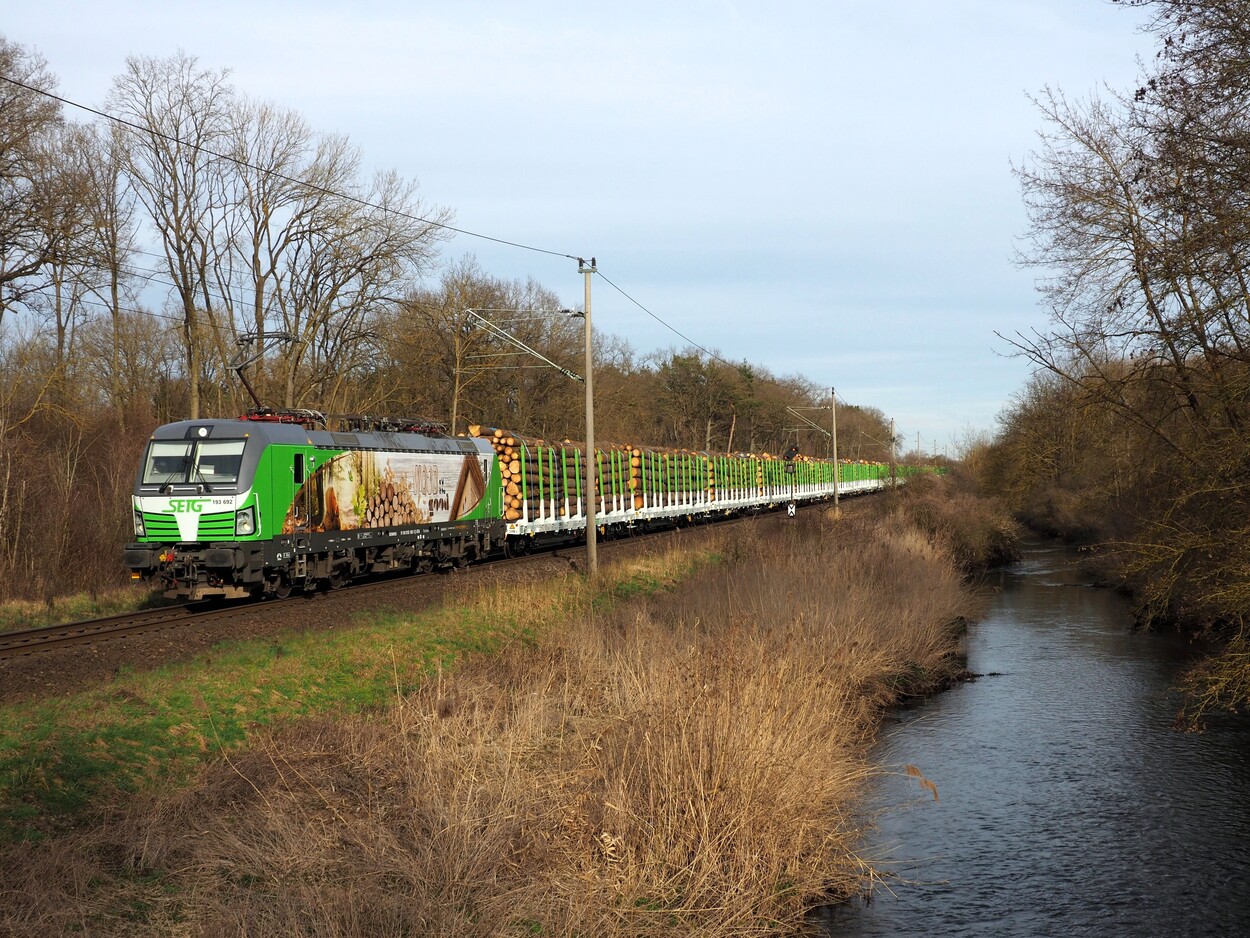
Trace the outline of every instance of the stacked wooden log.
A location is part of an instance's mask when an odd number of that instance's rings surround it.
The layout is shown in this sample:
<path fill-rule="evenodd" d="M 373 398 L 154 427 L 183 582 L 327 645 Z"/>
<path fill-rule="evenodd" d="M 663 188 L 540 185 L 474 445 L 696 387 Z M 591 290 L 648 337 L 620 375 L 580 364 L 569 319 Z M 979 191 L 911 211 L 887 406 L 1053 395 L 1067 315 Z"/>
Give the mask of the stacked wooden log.
<path fill-rule="evenodd" d="M 653 495 L 653 503 L 664 503 L 662 493 L 684 495 L 694 491 L 698 501 L 714 501 L 717 496 L 717 472 L 716 457 L 706 453 L 689 450 L 654 450 L 633 448 L 631 454 L 631 465 L 634 475 L 630 487 L 636 489 L 634 503 L 636 509 L 643 506 L 642 492 Z M 753 458 L 739 453 L 738 458 Z"/>
<path fill-rule="evenodd" d="M 633 450 L 636 455 L 631 461 L 637 472 L 636 488 L 653 495 L 656 503 L 663 503 L 661 493 L 684 495 L 693 491 L 698 501 L 716 501 L 718 488 L 716 455 L 689 450 Z M 756 485 L 763 486 L 765 482 L 765 462 L 774 456 L 739 453 L 731 457 L 736 460 L 756 460 Z M 739 463 L 732 468 L 722 467 L 722 471 L 733 473 L 732 478 L 743 482 L 746 478 Z M 642 507 L 642 498 L 635 497 L 635 507 Z"/>
<path fill-rule="evenodd" d="M 585 482 L 582 444 L 567 440 L 551 443 L 536 439 L 527 439 L 506 430 L 482 426 L 470 426 L 469 434 L 489 440 L 498 458 L 504 495 L 504 516 L 507 521 L 563 517 L 584 505 L 579 486 Z M 664 504 L 663 493 L 686 493 L 693 489 L 699 501 L 716 501 L 718 494 L 716 455 L 688 450 L 661 450 L 629 444 L 616 444 L 596 450 L 598 469 L 596 490 L 601 504 L 611 508 L 622 503 L 638 511 L 646 505 L 649 494 L 653 504 Z M 752 480 L 761 488 L 776 477 L 765 464 L 782 462 L 780 457 L 765 453 L 734 453 L 734 460 L 757 460 L 753 474 L 736 467 L 730 476 L 738 486 Z M 796 455 L 793 462 L 824 462 L 814 456 Z"/>
<path fill-rule="evenodd" d="M 636 510 L 644 507 L 646 503 L 646 495 L 651 495 L 653 505 L 660 504 L 660 493 L 670 491 L 675 477 L 672 464 L 673 460 L 671 455 L 660 451 L 631 447 L 630 464 L 631 468 L 630 487 L 633 494 L 633 505 Z"/>
<path fill-rule="evenodd" d="M 526 444 L 525 463 L 526 492 L 531 517 L 561 518 L 577 511 L 579 495 L 579 480 L 582 476 L 582 448 L 569 440 L 552 444 L 538 440 Z"/>
<path fill-rule="evenodd" d="M 543 517 L 563 517 L 576 510 L 579 497 L 578 481 L 582 474 L 582 448 L 570 441 L 552 444 L 536 439 L 530 440 L 501 429 L 474 425 L 469 427 L 470 434 L 489 440 L 498 457 L 504 496 L 504 518 L 508 521 L 515 521 L 527 516 L 531 519 Z"/>
<path fill-rule="evenodd" d="M 498 463 L 501 475 L 504 502 L 503 511 L 505 520 L 514 521 L 521 518 L 524 501 L 522 491 L 522 481 L 520 457 L 524 448 L 521 440 L 501 429 L 484 427 L 477 425 L 473 425 L 468 428 L 471 436 L 477 436 L 489 440 L 498 458 Z"/>
<path fill-rule="evenodd" d="M 418 508 L 408 486 L 396 480 L 388 467 L 384 477 L 367 499 L 364 511 L 364 528 L 374 528 L 419 523 L 428 520 L 425 512 Z"/>
<path fill-rule="evenodd" d="M 628 488 L 632 495 L 632 505 L 635 510 L 641 509 L 645 506 L 643 464 L 643 454 L 642 449 L 628 446 L 630 471 L 628 481 Z M 654 491 L 648 486 L 645 491 Z"/>
<path fill-rule="evenodd" d="M 421 524 L 428 520 L 424 511 L 419 508 L 408 484 L 397 478 L 386 465 L 386 472 L 379 477 L 375 470 L 363 469 L 361 475 L 362 488 L 368 493 L 362 512 L 361 524 L 366 528 L 389 528 L 399 524 Z"/>

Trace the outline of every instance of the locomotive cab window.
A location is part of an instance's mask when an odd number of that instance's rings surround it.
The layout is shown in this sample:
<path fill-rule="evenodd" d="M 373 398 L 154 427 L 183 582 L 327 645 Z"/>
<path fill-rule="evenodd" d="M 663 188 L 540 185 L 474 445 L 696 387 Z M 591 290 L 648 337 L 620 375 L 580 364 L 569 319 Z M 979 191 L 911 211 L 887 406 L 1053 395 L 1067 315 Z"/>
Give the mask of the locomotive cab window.
<path fill-rule="evenodd" d="M 200 441 L 196 446 L 195 470 L 190 481 L 200 481 L 215 484 L 232 484 L 238 481 L 245 441 L 241 440 Z"/>
<path fill-rule="evenodd" d="M 233 484 L 238 481 L 246 440 L 205 440 L 201 441 L 152 441 L 149 445 L 144 464 L 143 484 L 162 485 L 173 483 L 188 483 Z"/>
<path fill-rule="evenodd" d="M 144 465 L 143 483 L 161 485 L 168 483 L 185 481 L 190 464 L 191 443 L 182 441 L 152 441 L 149 445 Z"/>

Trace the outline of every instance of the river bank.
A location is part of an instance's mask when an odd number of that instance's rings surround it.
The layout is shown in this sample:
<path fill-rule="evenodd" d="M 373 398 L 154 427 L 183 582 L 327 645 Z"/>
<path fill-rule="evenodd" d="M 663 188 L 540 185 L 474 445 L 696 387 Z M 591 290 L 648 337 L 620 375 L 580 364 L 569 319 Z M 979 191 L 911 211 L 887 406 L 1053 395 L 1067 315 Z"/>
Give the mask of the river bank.
<path fill-rule="evenodd" d="M 888 703 L 942 685 L 962 668 L 958 643 L 973 602 L 947 552 L 896 515 L 880 520 L 810 512 L 796 522 L 774 517 L 725 539 L 701 560 L 683 554 L 677 537 L 642 564 L 612 573 L 601 592 L 573 574 L 520 595 L 483 597 L 460 616 L 502 622 L 522 611 L 512 638 L 457 660 L 410 687 L 398 679 L 391 703 L 357 712 L 332 708 L 252 733 L 228 748 L 208 735 L 202 743 L 218 756 L 173 789 L 118 793 L 118 808 L 95 806 L 70 832 L 4 848 L 1 859 L 9 872 L 0 928 L 17 935 L 64 931 L 83 922 L 92 934 L 193 934 L 288 933 L 312 928 L 325 935 L 398 932 L 555 935 L 774 934 L 800 928 L 806 911 L 823 897 L 856 893 L 877 873 L 861 857 L 853 806 L 873 772 L 866 750 Z M 377 636 L 351 650 L 363 672 L 395 649 Z"/>
<path fill-rule="evenodd" d="M 1171 727 L 1177 699 L 1172 685 L 1197 652 L 1183 635 L 1137 633 L 1127 598 L 1092 585 L 1076 552 L 1053 542 L 1030 539 L 1021 562 L 994 574 L 986 612 L 968 632 L 968 667 L 986 676 L 898 712 L 872 753 L 872 760 L 895 769 L 874 781 L 869 801 L 879 827 L 865 853 L 888 877 L 872 899 L 828 911 L 825 933 L 843 938 L 917 934 L 1028 936 L 1047 934 L 1219 936 L 1250 933 L 1250 911 L 1238 886 L 1250 872 L 1250 813 L 1240 784 L 1250 766 L 1250 718 L 1222 716 L 1205 735 L 1178 733 Z M 907 764 L 919 766 L 941 794 L 938 802 L 905 774 Z"/>

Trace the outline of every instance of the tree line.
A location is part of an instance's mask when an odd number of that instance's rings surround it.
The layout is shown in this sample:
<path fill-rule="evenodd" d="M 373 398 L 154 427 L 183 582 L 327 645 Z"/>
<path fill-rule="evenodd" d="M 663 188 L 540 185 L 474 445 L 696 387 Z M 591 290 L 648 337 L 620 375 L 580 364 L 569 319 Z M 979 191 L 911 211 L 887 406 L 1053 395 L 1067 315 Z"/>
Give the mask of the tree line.
<path fill-rule="evenodd" d="M 1006 410 L 996 444 L 984 455 L 987 475 L 1032 522 L 1100 544 L 1111 572 L 1133 589 L 1143 623 L 1178 622 L 1224 634 L 1234 653 L 1245 649 L 1250 601 L 1250 450 L 1246 436 L 1250 396 L 1250 4 L 1244 0 L 1121 0 L 1126 6 L 1147 8 L 1158 49 L 1135 88 L 1074 100 L 1059 90 L 1047 90 L 1036 100 L 1043 122 L 1040 146 L 1017 171 L 1032 222 L 1023 260 L 1038 269 L 1051 318 L 1047 328 L 1009 340 L 1038 370 Z M 1206 703 L 1238 704 L 1250 699 L 1250 668 L 1234 680 L 1226 673 Z"/>
<path fill-rule="evenodd" d="M 177 419 L 238 415 L 253 405 L 238 368 L 264 404 L 334 414 L 383 414 L 419 418 L 461 433 L 472 423 L 504 426 L 531 437 L 578 440 L 584 428 L 583 387 L 482 326 L 483 317 L 567 371 L 583 370 L 584 321 L 539 282 L 495 278 L 470 255 L 443 257 L 453 212 L 422 199 L 417 183 L 394 172 L 364 172 L 362 154 L 343 136 L 315 132 L 297 113 L 246 98 L 230 85 L 227 72 L 203 68 L 193 56 L 129 57 L 91 120 L 72 121 L 56 95 L 57 77 L 37 52 L 0 35 L 0 599 L 100 588 L 119 580 L 119 546 L 130 537 L 128 499 L 143 442 L 154 426 Z M 780 452 L 790 445 L 824 456 L 829 440 L 795 414 L 827 426 L 830 389 L 693 348 L 640 353 L 619 337 L 596 335 L 594 351 L 597 436 L 603 440 L 702 450 Z M 853 459 L 888 459 L 889 423 L 875 408 L 842 406 L 838 414 L 840 451 Z"/>

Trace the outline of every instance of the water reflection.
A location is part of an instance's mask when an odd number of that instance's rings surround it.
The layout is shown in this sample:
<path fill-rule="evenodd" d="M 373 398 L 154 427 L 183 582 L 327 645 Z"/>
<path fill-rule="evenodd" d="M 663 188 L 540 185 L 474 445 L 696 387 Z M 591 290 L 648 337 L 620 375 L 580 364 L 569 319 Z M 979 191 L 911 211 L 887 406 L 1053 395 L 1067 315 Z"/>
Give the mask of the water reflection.
<path fill-rule="evenodd" d="M 1244 891 L 1250 864 L 1250 801 L 1242 790 L 1250 762 L 1250 720 L 1226 719 L 1204 735 L 1179 734 L 1171 729 L 1177 703 L 1168 690 L 1190 649 L 1180 637 L 1135 634 L 1123 599 L 1084 584 L 1069 550 L 1034 543 L 1023 562 L 997 576 L 998 595 L 968 638 L 969 668 L 978 673 L 998 672 L 902 713 L 877 748 L 879 762 L 901 769 L 875 792 L 878 805 L 894 806 L 882 816 L 873 852 L 901 880 L 872 899 L 827 911 L 824 927 L 830 935 L 1250 935 L 1250 897 Z M 900 771 L 905 764 L 916 764 L 939 789 L 938 803 Z"/>

